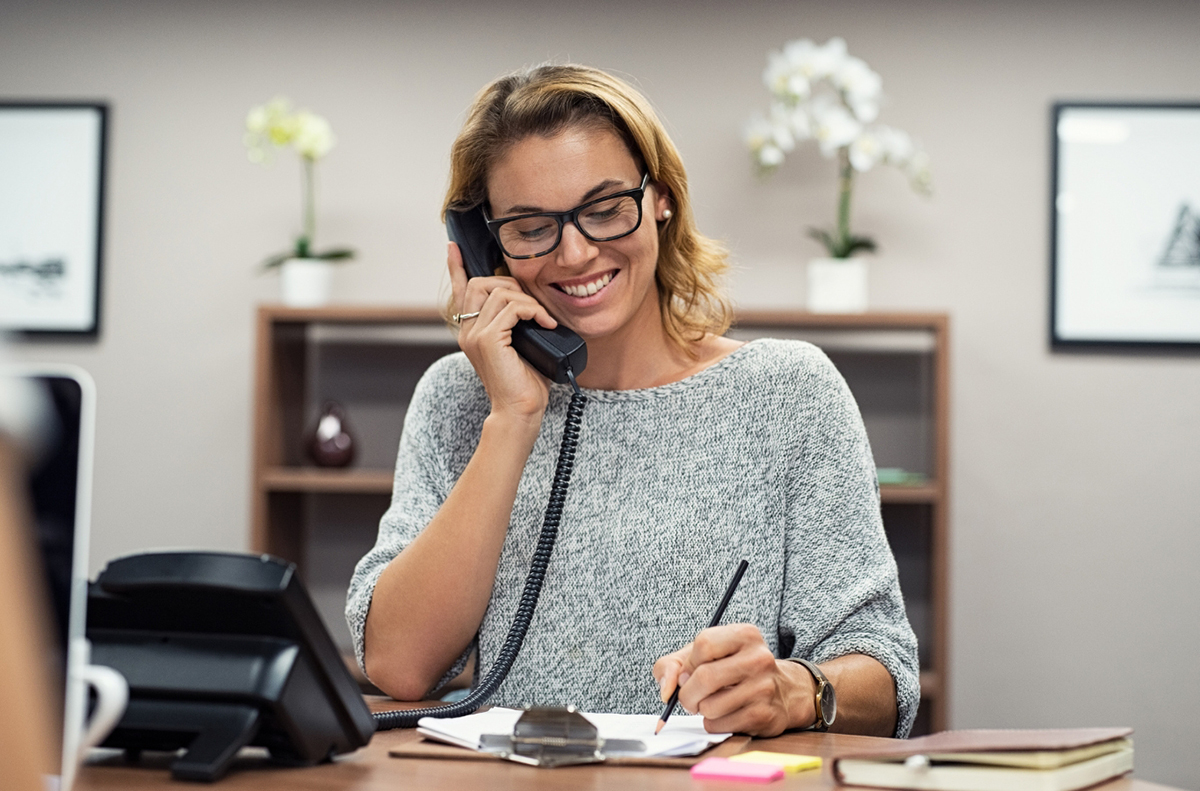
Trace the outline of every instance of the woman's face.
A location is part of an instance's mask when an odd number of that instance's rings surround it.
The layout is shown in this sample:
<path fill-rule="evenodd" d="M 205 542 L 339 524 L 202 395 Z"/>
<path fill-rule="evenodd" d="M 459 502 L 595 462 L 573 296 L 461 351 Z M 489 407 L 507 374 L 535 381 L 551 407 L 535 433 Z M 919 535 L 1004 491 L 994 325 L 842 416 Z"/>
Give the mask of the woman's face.
<path fill-rule="evenodd" d="M 649 182 L 643 199 L 641 225 L 630 235 L 608 242 L 593 242 L 582 235 L 572 222 L 564 223 L 560 245 L 548 255 L 530 259 L 505 259 L 510 272 L 551 314 L 589 341 L 624 331 L 635 335 L 643 328 L 661 328 L 655 273 L 658 251 L 657 222 L 669 205 L 667 196 Z M 489 204 L 493 218 L 545 211 L 566 211 L 597 198 L 641 186 L 643 175 L 619 136 L 606 129 L 570 128 L 553 137 L 532 136 L 518 142 L 493 166 L 488 179 Z"/>

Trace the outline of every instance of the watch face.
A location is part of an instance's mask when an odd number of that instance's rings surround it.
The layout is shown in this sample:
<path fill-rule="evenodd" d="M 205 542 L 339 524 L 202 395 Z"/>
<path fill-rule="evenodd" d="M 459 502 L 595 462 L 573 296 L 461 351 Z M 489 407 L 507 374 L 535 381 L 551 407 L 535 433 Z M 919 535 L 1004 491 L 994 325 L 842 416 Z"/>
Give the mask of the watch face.
<path fill-rule="evenodd" d="M 821 702 L 823 718 L 827 724 L 832 724 L 836 716 L 836 711 L 837 705 L 834 690 L 831 684 L 826 683 L 821 694 Z"/>

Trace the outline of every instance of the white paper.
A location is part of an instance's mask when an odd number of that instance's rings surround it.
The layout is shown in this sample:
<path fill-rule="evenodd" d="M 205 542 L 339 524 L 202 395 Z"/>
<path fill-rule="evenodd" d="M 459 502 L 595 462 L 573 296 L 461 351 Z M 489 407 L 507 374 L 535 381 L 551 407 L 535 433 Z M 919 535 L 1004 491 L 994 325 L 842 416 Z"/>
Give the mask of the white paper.
<path fill-rule="evenodd" d="M 702 716 L 673 715 L 660 734 L 654 735 L 654 729 L 659 718 L 655 715 L 635 715 L 596 713 L 581 713 L 596 726 L 602 739 L 627 739 L 644 742 L 645 750 L 636 757 L 665 757 L 698 755 L 710 746 L 725 741 L 732 733 L 709 733 L 704 730 Z M 427 738 L 475 750 L 479 749 L 481 736 L 485 734 L 511 735 L 523 710 L 497 707 L 487 711 L 456 718 L 441 719 L 426 717 L 418 721 L 418 732 Z"/>

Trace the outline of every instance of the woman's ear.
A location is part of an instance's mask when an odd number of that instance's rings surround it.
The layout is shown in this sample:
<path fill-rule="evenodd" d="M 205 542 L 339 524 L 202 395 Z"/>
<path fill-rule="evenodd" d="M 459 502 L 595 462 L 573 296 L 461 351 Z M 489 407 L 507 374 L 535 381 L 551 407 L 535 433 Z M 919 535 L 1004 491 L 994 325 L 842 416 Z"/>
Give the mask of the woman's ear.
<path fill-rule="evenodd" d="M 670 192 L 666 185 L 660 182 L 654 181 L 653 183 L 655 197 L 654 206 L 655 220 L 661 223 L 671 218 L 673 211 L 673 202 L 670 196 Z"/>

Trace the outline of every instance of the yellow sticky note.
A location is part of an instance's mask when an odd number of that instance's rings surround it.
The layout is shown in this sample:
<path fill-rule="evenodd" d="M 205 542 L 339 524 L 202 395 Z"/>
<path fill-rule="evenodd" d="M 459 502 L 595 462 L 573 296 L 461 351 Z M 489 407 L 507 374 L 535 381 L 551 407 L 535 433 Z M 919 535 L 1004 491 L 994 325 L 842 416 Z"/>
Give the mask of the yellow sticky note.
<path fill-rule="evenodd" d="M 783 768 L 786 773 L 793 773 L 813 769 L 820 769 L 822 762 L 820 757 L 760 751 L 752 751 L 738 754 L 728 759 L 732 761 L 775 765 Z"/>

